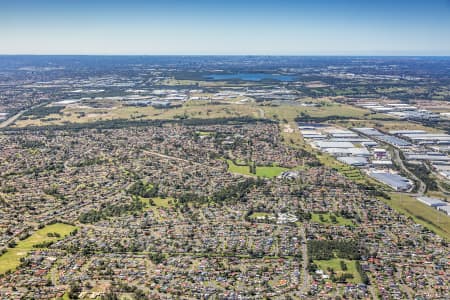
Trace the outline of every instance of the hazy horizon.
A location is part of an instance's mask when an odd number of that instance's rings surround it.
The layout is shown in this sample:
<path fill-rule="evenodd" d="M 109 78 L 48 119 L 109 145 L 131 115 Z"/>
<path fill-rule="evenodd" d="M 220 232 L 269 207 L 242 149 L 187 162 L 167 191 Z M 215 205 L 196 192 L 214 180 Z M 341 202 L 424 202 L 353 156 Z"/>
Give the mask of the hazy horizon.
<path fill-rule="evenodd" d="M 75 57 L 79 56 L 81 57 L 85 56 L 87 57 L 91 56 L 108 57 L 161 57 L 170 56 L 177 57 L 215 57 L 276 57 L 326 57 L 343 57 L 341 58 L 350 57 L 359 57 L 376 58 L 378 57 L 383 58 L 387 58 L 391 57 L 396 58 L 450 58 L 450 54 L 445 54 L 441 55 L 435 54 L 426 55 L 426 54 L 421 55 L 419 54 L 415 55 L 413 54 L 409 55 L 405 54 L 364 54 L 250 54 L 200 54 L 188 54 L 184 53 L 174 54 L 164 54 L 160 53 L 150 54 L 138 54 L 140 53 L 132 54 L 121 53 L 113 54 L 109 53 L 105 54 L 99 53 L 90 54 L 88 53 L 84 54 L 74 53 L 61 54 L 55 53 L 42 53 L 38 54 L 26 53 L 9 54 L 5 53 L 0 53 L 0 56 L 12 57 L 15 56 L 69 56 Z"/>
<path fill-rule="evenodd" d="M 361 1 L 353 0 L 331 1 L 327 0 L 307 1 L 279 0 L 216 1 L 196 0 L 192 1 L 168 0 L 145 1 L 141 0 L 119 1 L 96 0 L 62 1 L 51 0 L 33 1 L 29 0 L 7 1 L 0 0 L 0 35 L 2 39 L 0 54 L 19 55 L 258 55 L 281 56 L 450 56 L 450 0 L 424 1 Z"/>

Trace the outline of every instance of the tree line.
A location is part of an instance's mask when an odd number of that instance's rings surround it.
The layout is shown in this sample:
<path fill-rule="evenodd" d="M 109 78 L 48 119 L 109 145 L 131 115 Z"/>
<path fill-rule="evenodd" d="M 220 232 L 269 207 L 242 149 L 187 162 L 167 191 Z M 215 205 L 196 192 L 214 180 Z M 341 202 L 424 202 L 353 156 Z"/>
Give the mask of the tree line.
<path fill-rule="evenodd" d="M 361 257 L 359 245 L 357 241 L 353 240 L 344 240 L 309 240 L 307 244 L 308 254 L 311 260 L 329 260 L 337 257 L 338 258 L 353 260 L 359 260 Z"/>

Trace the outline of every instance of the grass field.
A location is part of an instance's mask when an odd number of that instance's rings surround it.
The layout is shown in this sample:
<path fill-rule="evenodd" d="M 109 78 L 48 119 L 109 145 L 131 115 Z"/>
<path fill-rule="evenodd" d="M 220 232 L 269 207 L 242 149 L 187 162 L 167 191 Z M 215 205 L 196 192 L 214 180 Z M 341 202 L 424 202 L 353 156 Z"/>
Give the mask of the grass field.
<path fill-rule="evenodd" d="M 154 201 L 155 206 L 160 207 L 169 208 L 171 206 L 169 202 L 174 199 L 172 198 L 165 198 L 155 197 L 157 198 L 153 198 L 153 203 Z"/>
<path fill-rule="evenodd" d="M 334 169 L 348 178 L 356 182 L 361 183 L 365 182 L 366 180 L 360 170 L 342 163 L 337 160 L 333 157 L 327 154 L 321 153 L 317 155 L 317 157 L 322 164 L 326 166 Z"/>
<path fill-rule="evenodd" d="M 31 236 L 24 240 L 18 242 L 16 247 L 12 248 L 8 248 L 6 253 L 0 256 L 0 274 L 2 274 L 9 270 L 15 269 L 20 263 L 20 259 L 26 256 L 29 251 L 33 249 L 33 246 L 45 242 L 56 241 L 71 233 L 76 227 L 70 225 L 59 223 L 49 225 L 35 232 Z M 55 237 L 48 237 L 47 234 L 50 233 L 57 233 L 61 235 L 59 238 Z"/>
<path fill-rule="evenodd" d="M 254 104 L 227 104 L 211 105 L 207 102 L 188 102 L 181 107 L 169 109 L 158 109 L 151 107 L 135 107 L 123 106 L 117 102 L 113 108 L 98 108 L 80 107 L 74 106 L 65 108 L 61 114 L 54 114 L 48 115 L 42 118 L 24 117 L 15 122 L 15 126 L 19 127 L 32 126 L 59 125 L 67 123 L 85 123 L 108 120 L 119 119 L 139 120 L 160 119 L 174 119 L 178 118 L 199 119 L 225 118 L 238 117 L 260 117 L 260 112 Z"/>
<path fill-rule="evenodd" d="M 234 162 L 230 160 L 227 160 L 228 167 L 228 171 L 234 173 L 251 176 L 255 176 L 255 174 L 250 173 L 250 167 L 246 165 L 244 166 L 234 164 Z"/>
<path fill-rule="evenodd" d="M 173 206 L 174 202 L 174 198 L 170 197 L 164 198 L 159 197 L 149 198 L 144 198 L 140 197 L 141 200 L 145 206 L 144 210 L 148 211 L 152 211 L 155 217 L 160 220 L 164 220 L 166 218 L 161 214 L 160 209 L 163 208 L 169 208 Z M 150 204 L 150 200 L 152 200 L 152 205 Z"/>
<path fill-rule="evenodd" d="M 353 279 L 348 279 L 348 282 L 357 283 L 361 283 L 362 281 L 361 277 L 357 270 L 356 265 L 356 261 L 349 260 L 343 259 L 333 259 L 329 260 L 314 260 L 314 262 L 318 267 L 320 269 L 327 273 L 327 268 L 332 268 L 336 274 L 336 278 L 337 277 L 344 273 L 349 273 L 353 275 Z M 347 268 L 347 271 L 343 271 L 341 267 L 340 261 L 342 261 L 346 264 Z"/>
<path fill-rule="evenodd" d="M 67 292 L 63 295 L 62 300 L 70 300 L 69 293 Z"/>
<path fill-rule="evenodd" d="M 271 178 L 275 177 L 288 170 L 290 170 L 288 168 L 278 167 L 279 166 L 267 167 L 261 167 L 257 166 L 256 169 L 256 176 L 262 177 Z"/>
<path fill-rule="evenodd" d="M 318 153 L 316 156 L 322 164 L 330 168 L 332 168 L 343 175 L 347 178 L 359 184 L 363 184 L 370 185 L 374 186 L 382 190 L 387 190 L 388 187 L 371 178 L 367 176 L 358 169 L 340 162 L 333 157 L 327 154 L 322 153 Z"/>
<path fill-rule="evenodd" d="M 261 212 L 256 212 L 252 213 L 249 217 L 252 218 L 258 218 L 265 217 L 270 215 L 269 213 Z"/>
<path fill-rule="evenodd" d="M 298 127 L 297 123 L 293 121 L 289 121 L 288 123 L 280 123 L 280 132 L 281 136 L 283 139 L 283 143 L 288 146 L 295 148 L 299 148 L 304 149 L 308 151 L 312 151 L 312 150 L 309 144 L 305 143 L 305 141 Z"/>
<path fill-rule="evenodd" d="M 294 106 L 292 105 L 268 106 L 261 107 L 264 109 L 266 117 L 274 119 L 292 121 L 299 117 L 302 113 L 311 117 L 322 117 L 337 116 L 357 118 L 365 118 L 365 114 L 369 113 L 368 110 L 344 104 L 340 104 L 332 102 L 327 99 L 321 99 L 313 101 L 323 104 L 319 107 Z"/>
<path fill-rule="evenodd" d="M 29 126 L 58 125 L 68 123 L 84 123 L 104 120 L 121 119 L 139 120 L 154 119 L 171 119 L 180 117 L 187 118 L 201 118 L 206 119 L 211 118 L 242 117 L 246 116 L 258 118 L 265 118 L 275 120 L 293 122 L 301 113 L 306 114 L 312 117 L 323 117 L 339 115 L 345 117 L 363 118 L 369 111 L 348 105 L 334 103 L 325 98 L 311 101 L 321 103 L 323 107 L 308 107 L 296 105 L 264 106 L 249 102 L 245 103 L 229 103 L 211 105 L 206 101 L 188 101 L 182 107 L 170 109 L 158 109 L 151 107 L 136 107 L 122 106 L 122 103 L 112 101 L 108 107 L 94 108 L 86 106 L 82 103 L 65 107 L 59 114 L 50 114 L 40 118 L 36 118 L 33 116 L 24 116 L 19 120 L 14 125 L 20 127 Z"/>
<path fill-rule="evenodd" d="M 358 119 L 360 120 L 354 119 L 356 120 L 345 120 L 339 121 L 336 123 L 346 128 L 359 127 L 373 127 L 379 129 L 383 131 L 398 130 L 424 130 L 429 132 L 433 132 L 440 133 L 441 131 L 435 128 L 429 127 L 423 125 L 402 120 L 396 121 L 382 121 L 366 119 Z M 375 115 L 371 115 L 372 119 Z"/>
<path fill-rule="evenodd" d="M 344 218 L 344 217 L 334 215 L 334 216 L 336 219 L 336 223 L 333 223 L 330 217 L 334 214 L 330 213 L 325 213 L 321 214 L 317 213 L 313 213 L 311 216 L 312 218 L 310 219 L 314 222 L 325 224 L 329 224 L 344 225 L 354 226 L 354 224 L 352 221 L 352 220 Z M 322 216 L 323 222 L 320 217 L 320 216 Z"/>
<path fill-rule="evenodd" d="M 146 198 L 140 197 L 141 200 L 147 208 L 158 207 L 169 208 L 171 205 L 170 201 L 174 200 L 174 199 L 170 197 L 164 198 L 159 197 L 151 198 Z M 153 205 L 150 204 L 150 200 L 154 201 L 153 202 Z"/>
<path fill-rule="evenodd" d="M 440 212 L 435 209 L 430 207 L 407 195 L 395 193 L 390 193 L 391 200 L 382 199 L 385 203 L 401 213 L 412 217 L 416 223 L 418 223 L 433 231 L 437 234 L 446 239 L 446 240 L 450 240 L 450 217 Z"/>
<path fill-rule="evenodd" d="M 260 177 L 271 178 L 275 177 L 279 175 L 283 172 L 288 170 L 290 169 L 276 166 L 269 167 L 267 166 L 256 166 L 256 174 L 250 173 L 250 169 L 248 165 L 243 166 L 234 164 L 234 162 L 230 160 L 227 160 L 228 168 L 229 172 L 250 176 L 256 176 Z"/>
<path fill-rule="evenodd" d="M 210 136 L 214 134 L 214 132 L 198 131 L 199 132 L 195 132 L 200 136 Z"/>

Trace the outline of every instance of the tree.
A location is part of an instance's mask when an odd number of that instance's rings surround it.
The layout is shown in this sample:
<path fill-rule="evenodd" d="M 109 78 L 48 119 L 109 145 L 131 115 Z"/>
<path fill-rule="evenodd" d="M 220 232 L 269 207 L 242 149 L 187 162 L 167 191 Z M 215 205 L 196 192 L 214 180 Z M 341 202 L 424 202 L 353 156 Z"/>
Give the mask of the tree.
<path fill-rule="evenodd" d="M 70 285 L 68 295 L 70 300 L 71 299 L 79 299 L 79 296 L 82 291 L 82 289 L 78 282 L 72 282 Z"/>

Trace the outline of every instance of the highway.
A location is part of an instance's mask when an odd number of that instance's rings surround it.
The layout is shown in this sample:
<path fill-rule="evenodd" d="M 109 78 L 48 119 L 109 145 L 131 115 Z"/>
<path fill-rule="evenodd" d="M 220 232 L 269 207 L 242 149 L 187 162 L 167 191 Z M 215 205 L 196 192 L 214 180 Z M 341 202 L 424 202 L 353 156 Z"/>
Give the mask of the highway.
<path fill-rule="evenodd" d="M 399 166 L 405 173 L 417 183 L 419 184 L 417 192 L 417 195 L 420 196 L 424 194 L 426 192 L 427 188 L 426 184 L 421 180 L 405 166 L 402 159 L 401 159 L 399 150 L 396 148 L 394 148 L 394 157 L 393 157 L 395 164 Z"/>
<path fill-rule="evenodd" d="M 30 107 L 22 110 L 21 111 L 5 120 L 1 123 L 0 124 L 0 129 L 5 128 L 9 126 L 15 122 L 17 120 L 25 113 L 35 108 L 46 105 L 47 103 L 48 102 L 44 102 Z"/>

